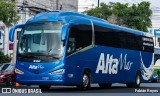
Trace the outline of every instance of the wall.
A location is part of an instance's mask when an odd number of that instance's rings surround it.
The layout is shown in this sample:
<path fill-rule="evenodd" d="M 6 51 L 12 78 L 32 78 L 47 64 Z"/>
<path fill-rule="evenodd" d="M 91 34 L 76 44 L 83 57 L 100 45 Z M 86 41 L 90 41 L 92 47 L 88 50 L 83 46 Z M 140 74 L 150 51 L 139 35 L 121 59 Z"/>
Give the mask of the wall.
<path fill-rule="evenodd" d="M 2 43 L 0 46 L 0 51 L 4 50 L 3 49 L 3 37 L 4 31 L 2 30 L 0 30 L 0 43 Z"/>

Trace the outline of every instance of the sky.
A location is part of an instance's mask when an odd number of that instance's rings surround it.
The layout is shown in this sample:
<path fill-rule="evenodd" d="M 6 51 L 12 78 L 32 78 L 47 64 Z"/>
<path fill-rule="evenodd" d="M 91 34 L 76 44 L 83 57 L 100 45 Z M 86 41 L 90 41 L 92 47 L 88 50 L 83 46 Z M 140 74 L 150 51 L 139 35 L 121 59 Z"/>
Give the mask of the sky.
<path fill-rule="evenodd" d="M 153 29 L 154 28 L 160 28 L 160 0 L 99 0 L 101 2 L 105 2 L 106 4 L 110 2 L 114 2 L 127 3 L 131 5 L 134 3 L 137 4 L 143 1 L 149 1 L 151 4 L 151 6 L 150 6 L 152 10 L 153 13 L 151 18 L 152 22 Z M 77 11 L 82 12 L 87 9 L 97 7 L 98 3 L 98 0 L 82 0 L 78 0 L 78 6 L 79 4 L 78 9 L 79 10 Z"/>
<path fill-rule="evenodd" d="M 151 4 L 151 8 L 160 7 L 160 0 L 100 0 L 98 1 L 107 3 L 112 2 L 117 2 L 126 3 L 133 4 L 133 3 L 137 4 L 143 1 L 149 1 Z M 98 3 L 97 4 L 98 0 L 78 0 L 78 3 L 80 12 L 84 10 L 85 9 L 95 7 L 99 4 Z"/>

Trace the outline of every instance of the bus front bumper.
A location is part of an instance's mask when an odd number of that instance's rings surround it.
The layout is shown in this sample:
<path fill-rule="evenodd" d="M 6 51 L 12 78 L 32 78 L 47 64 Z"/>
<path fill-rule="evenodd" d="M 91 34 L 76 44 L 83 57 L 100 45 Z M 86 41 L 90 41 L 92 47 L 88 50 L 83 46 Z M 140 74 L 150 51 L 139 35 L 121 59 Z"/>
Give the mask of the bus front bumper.
<path fill-rule="evenodd" d="M 45 76 L 47 75 L 43 76 L 29 76 L 23 75 L 25 76 L 21 75 L 16 75 L 16 82 L 17 82 L 23 85 L 60 85 L 65 83 L 64 76 L 63 74 L 59 75 L 53 75 L 55 76 L 51 75 Z"/>

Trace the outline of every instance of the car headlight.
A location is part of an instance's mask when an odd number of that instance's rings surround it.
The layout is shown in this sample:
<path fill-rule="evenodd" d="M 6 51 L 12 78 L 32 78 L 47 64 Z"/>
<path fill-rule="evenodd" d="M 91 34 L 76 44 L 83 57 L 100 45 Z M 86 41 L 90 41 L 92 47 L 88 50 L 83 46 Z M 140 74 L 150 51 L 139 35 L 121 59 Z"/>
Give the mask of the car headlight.
<path fill-rule="evenodd" d="M 1 78 L 5 76 L 6 75 L 0 75 Z"/>
<path fill-rule="evenodd" d="M 16 68 L 15 69 L 15 73 L 20 74 L 24 74 L 24 72 Z"/>
<path fill-rule="evenodd" d="M 51 74 L 60 74 L 64 73 L 65 69 L 61 69 L 51 72 Z"/>

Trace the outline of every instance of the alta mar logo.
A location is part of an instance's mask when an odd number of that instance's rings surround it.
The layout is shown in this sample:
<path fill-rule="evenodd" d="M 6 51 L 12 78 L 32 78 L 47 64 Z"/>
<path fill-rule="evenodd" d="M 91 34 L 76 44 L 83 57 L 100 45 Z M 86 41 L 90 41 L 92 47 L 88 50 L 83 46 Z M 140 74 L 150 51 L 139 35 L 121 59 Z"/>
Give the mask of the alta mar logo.
<path fill-rule="evenodd" d="M 45 68 L 41 65 L 31 65 L 30 64 L 29 69 L 43 69 Z"/>
<path fill-rule="evenodd" d="M 101 53 L 100 56 L 97 67 L 96 72 L 97 73 L 99 73 L 101 70 L 102 74 L 117 74 L 118 72 L 118 70 L 130 70 L 133 63 L 134 62 L 128 61 L 127 60 L 127 55 L 126 53 L 123 59 L 122 52 L 119 59 L 117 58 L 113 58 L 113 55 L 107 54 L 106 60 L 105 61 L 105 57 L 104 53 Z M 120 65 L 120 68 L 118 68 L 118 65 Z"/>

